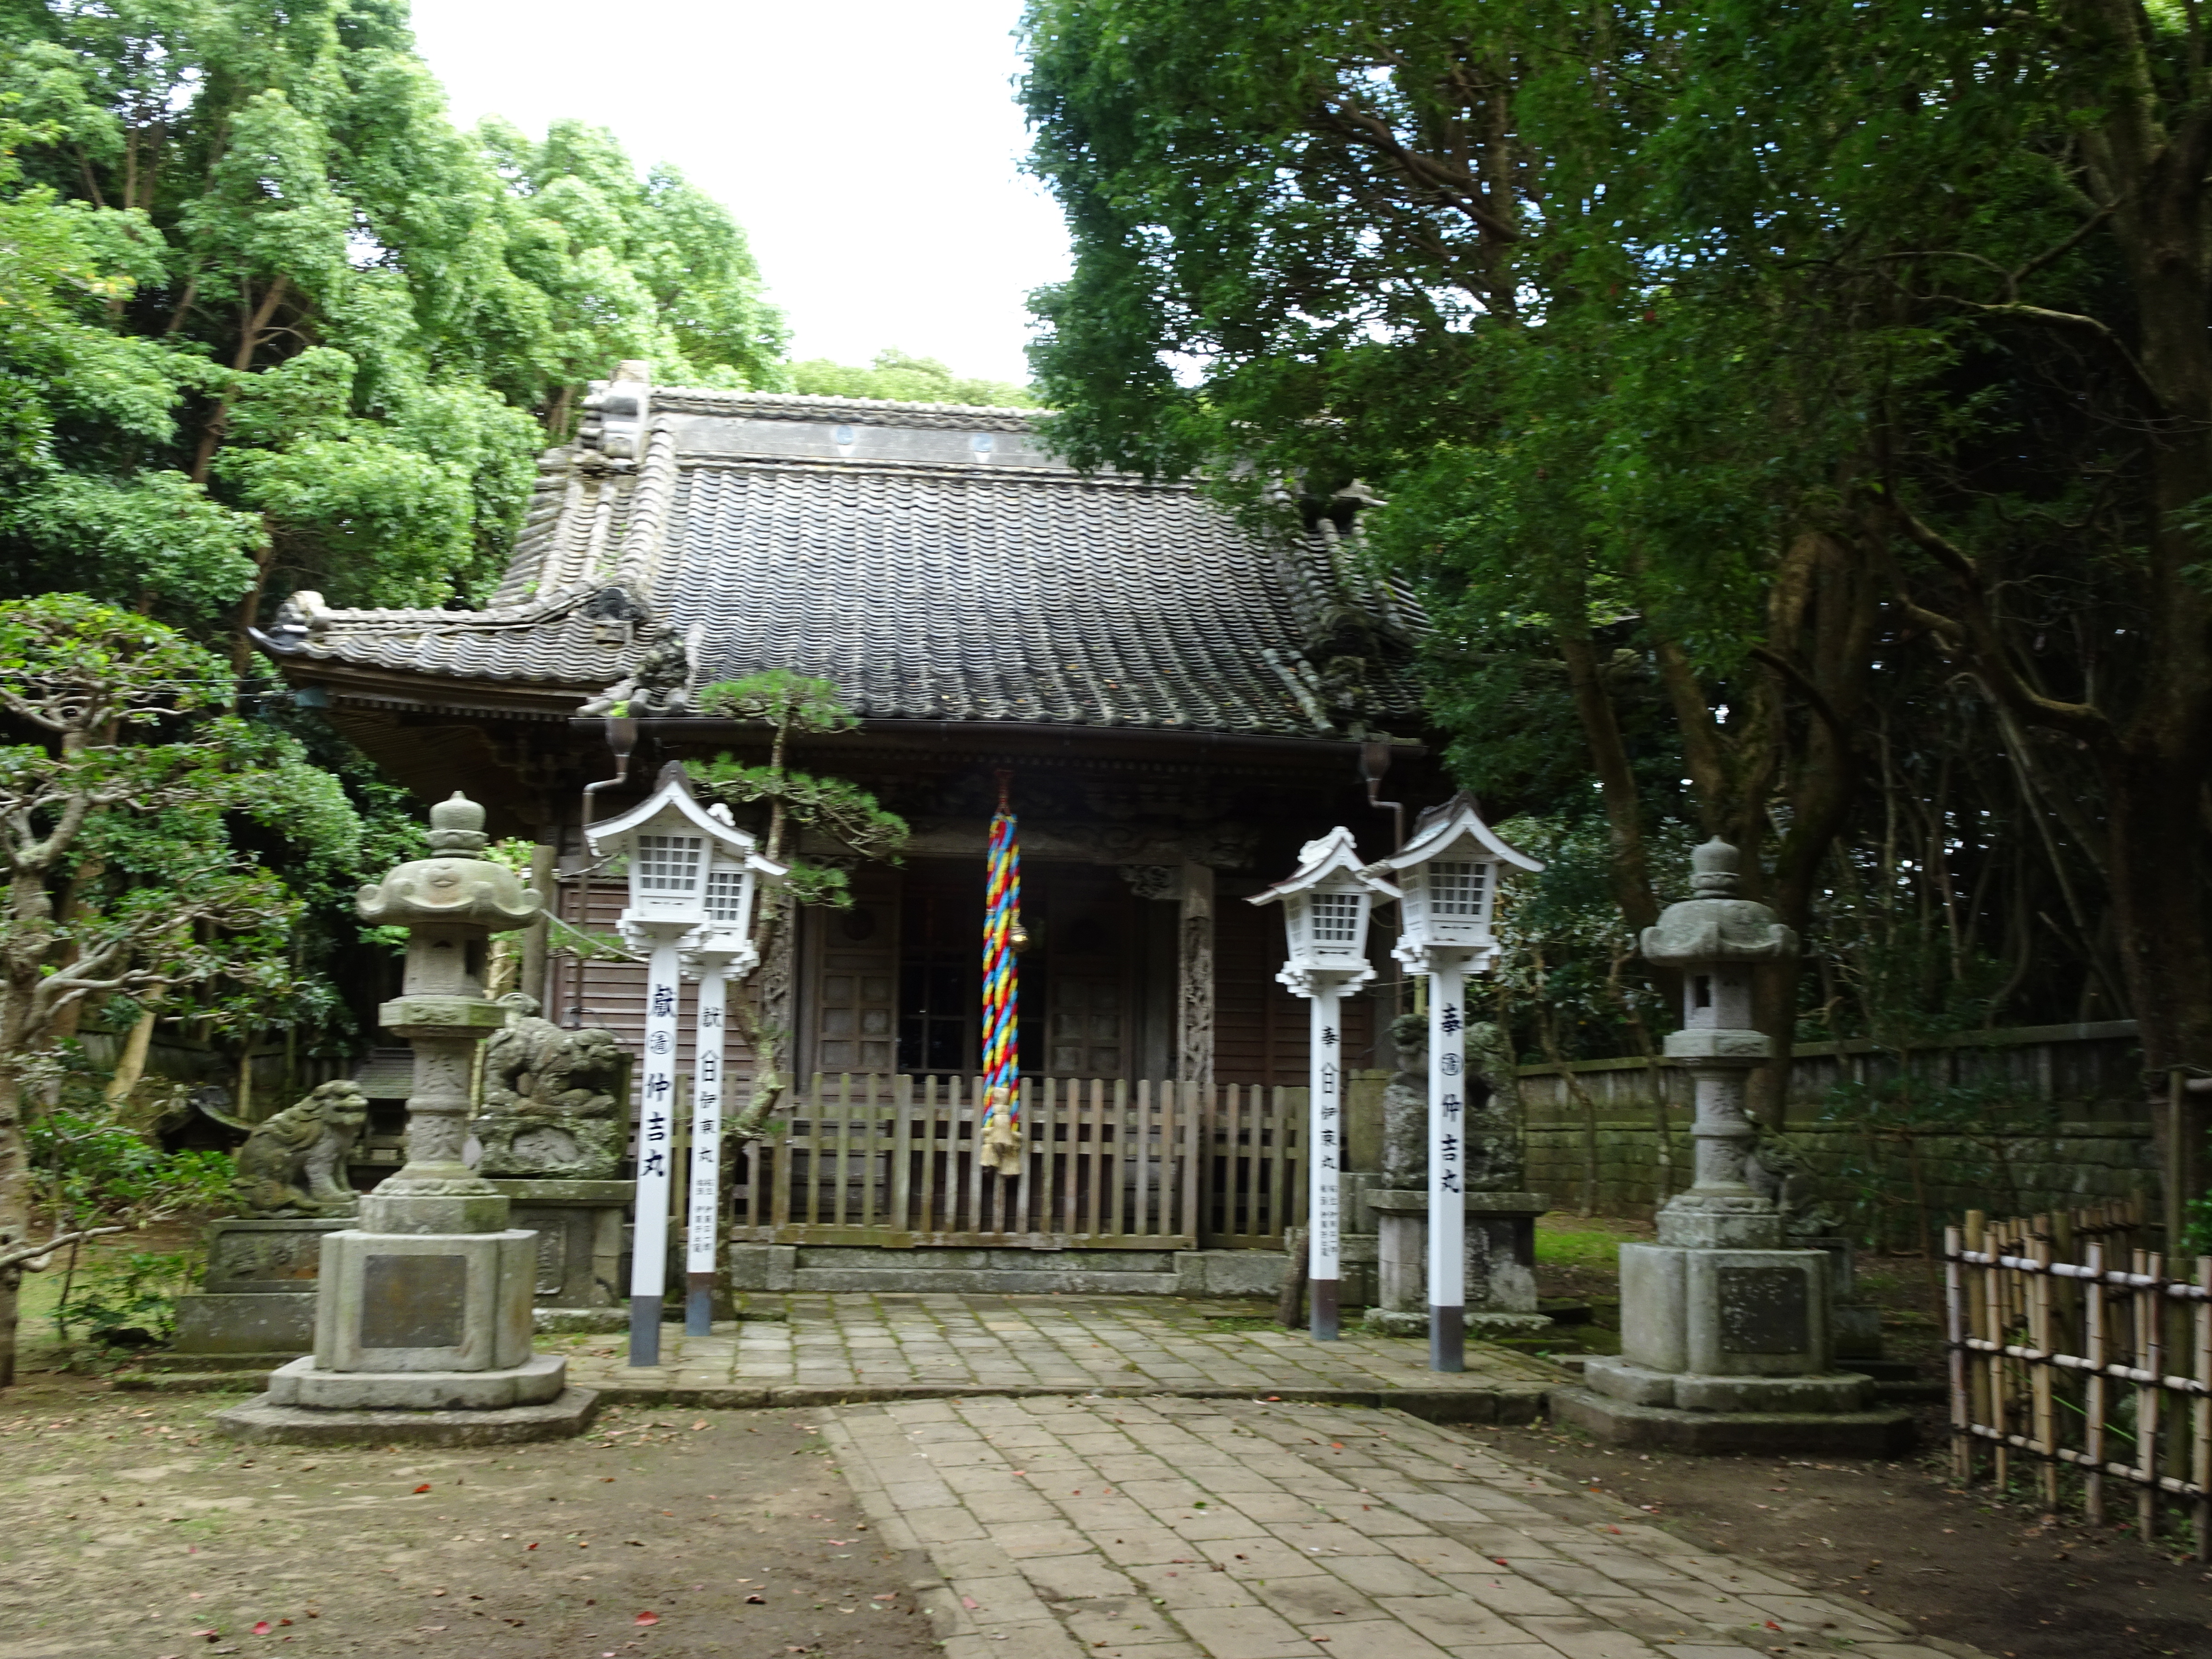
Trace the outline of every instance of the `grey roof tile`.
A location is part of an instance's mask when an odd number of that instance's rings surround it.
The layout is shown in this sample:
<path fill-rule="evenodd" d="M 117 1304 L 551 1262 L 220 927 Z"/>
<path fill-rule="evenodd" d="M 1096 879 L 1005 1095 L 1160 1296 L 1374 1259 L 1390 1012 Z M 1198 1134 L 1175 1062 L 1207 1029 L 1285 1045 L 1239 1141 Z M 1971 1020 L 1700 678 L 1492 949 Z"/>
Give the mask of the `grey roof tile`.
<path fill-rule="evenodd" d="M 695 684 L 781 666 L 835 680 L 864 717 L 971 721 L 1009 720 L 1297 735 L 1334 728 L 1342 714 L 1321 708 L 1310 662 L 1351 612 L 1364 616 L 1380 646 L 1366 666 L 1370 717 L 1403 721 L 1419 708 L 1409 657 L 1423 619 L 1407 595 L 1357 567 L 1328 526 L 1308 538 L 1256 537 L 1191 485 L 1073 471 L 1042 448 L 1024 412 L 665 388 L 656 392 L 642 460 L 610 464 L 577 449 L 547 455 L 507 572 L 486 611 L 318 611 L 274 635 L 270 647 L 289 659 L 594 691 L 621 677 L 640 648 L 580 612 L 594 594 L 620 580 L 662 622 L 696 635 Z"/>

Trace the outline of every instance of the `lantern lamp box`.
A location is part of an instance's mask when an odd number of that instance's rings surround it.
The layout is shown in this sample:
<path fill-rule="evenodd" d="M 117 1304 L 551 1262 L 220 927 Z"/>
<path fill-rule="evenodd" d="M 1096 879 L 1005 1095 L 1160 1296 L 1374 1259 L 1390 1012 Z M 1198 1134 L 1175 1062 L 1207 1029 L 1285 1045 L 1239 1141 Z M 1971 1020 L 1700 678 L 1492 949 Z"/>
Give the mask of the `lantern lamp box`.
<path fill-rule="evenodd" d="M 1398 954 L 1404 957 L 1407 948 L 1449 947 L 1473 952 L 1466 966 L 1478 973 L 1489 968 L 1499 951 L 1492 927 L 1497 890 L 1503 869 L 1540 872 L 1542 865 L 1506 845 L 1483 820 L 1471 798 L 1463 793 L 1423 814 L 1404 850 L 1371 867 L 1387 874 L 1400 891 L 1403 942 Z"/>
<path fill-rule="evenodd" d="M 618 924 L 627 943 L 648 948 L 653 935 L 702 931 L 734 949 L 746 939 L 760 881 L 781 882 L 788 870 L 759 855 L 754 837 L 732 825 L 725 810 L 700 805 L 679 763 L 665 766 L 653 793 L 629 811 L 586 827 L 586 835 L 596 858 L 629 857 L 629 903 Z"/>
<path fill-rule="evenodd" d="M 1255 907 L 1280 903 L 1284 908 L 1289 960 L 1278 979 L 1300 995 L 1309 994 L 1303 986 L 1305 975 L 1319 973 L 1347 976 L 1340 989 L 1362 984 L 1374 975 L 1367 957 L 1367 939 L 1374 901 L 1395 901 L 1400 896 L 1397 888 L 1371 873 L 1358 854 L 1352 831 L 1340 825 L 1302 848 L 1299 865 L 1292 875 L 1248 899 Z"/>

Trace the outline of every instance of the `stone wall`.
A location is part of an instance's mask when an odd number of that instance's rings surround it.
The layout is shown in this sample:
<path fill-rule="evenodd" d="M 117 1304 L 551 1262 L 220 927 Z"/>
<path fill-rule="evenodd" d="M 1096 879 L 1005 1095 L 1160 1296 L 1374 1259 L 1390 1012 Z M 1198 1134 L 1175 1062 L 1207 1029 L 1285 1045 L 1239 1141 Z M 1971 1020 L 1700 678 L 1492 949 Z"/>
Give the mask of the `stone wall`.
<path fill-rule="evenodd" d="M 1970 1207 L 2012 1215 L 2138 1195 L 2154 1209 L 2159 1191 L 2159 1162 L 2132 1021 L 1967 1033 L 1901 1057 L 1863 1042 L 1805 1045 L 1793 1059 L 1784 1141 L 1802 1163 L 1804 1188 L 1844 1218 L 1862 1242 L 1908 1249 Z M 1644 1217 L 1691 1180 L 1689 1078 L 1678 1068 L 1629 1059 L 1521 1068 L 1528 1186 L 1549 1193 L 1559 1209 Z M 1902 1086 L 1926 1107 L 1882 1115 L 1915 1127 L 1876 1127 L 1855 1097 Z"/>

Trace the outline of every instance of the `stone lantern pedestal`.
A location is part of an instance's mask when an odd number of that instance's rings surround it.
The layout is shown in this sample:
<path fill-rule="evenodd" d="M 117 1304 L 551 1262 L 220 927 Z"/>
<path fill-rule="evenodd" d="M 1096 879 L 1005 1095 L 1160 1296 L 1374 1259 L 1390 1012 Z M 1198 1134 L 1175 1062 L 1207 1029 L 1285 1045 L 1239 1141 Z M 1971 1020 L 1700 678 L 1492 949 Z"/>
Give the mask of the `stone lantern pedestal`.
<path fill-rule="evenodd" d="M 314 1352 L 270 1373 L 267 1392 L 215 1419 L 231 1437 L 259 1443 L 483 1444 L 566 1437 L 587 1425 L 598 1396 L 568 1386 L 563 1359 L 532 1352 L 532 1305 L 538 1269 L 536 1232 L 508 1227 L 508 1199 L 462 1162 L 476 1046 L 505 1023 L 507 1011 L 483 994 L 489 934 L 527 925 L 542 902 L 503 866 L 471 856 L 483 848 L 483 810 L 458 795 L 432 810 L 431 858 L 399 866 L 359 896 L 358 912 L 370 923 L 405 925 L 410 935 L 402 995 L 379 1009 L 380 1022 L 414 1049 L 406 1165 L 362 1200 L 358 1225 L 324 1236 L 316 1295 Z"/>
<path fill-rule="evenodd" d="M 1909 1413 L 1866 1409 L 1869 1378 L 1835 1367 L 1827 1252 L 1788 1247 L 1778 1207 L 1749 1184 L 1744 1170 L 1755 1132 L 1746 1110 L 1746 1073 L 1770 1056 L 1770 1041 L 1751 1025 L 1751 967 L 1796 951 L 1797 938 L 1765 906 L 1736 896 L 1736 849 L 1716 841 L 1695 850 L 1692 900 L 1671 906 L 1642 939 L 1645 959 L 1683 972 L 1686 1025 L 1667 1037 L 1667 1055 L 1690 1068 L 1696 1083 L 1695 1183 L 1660 1212 L 1656 1243 L 1620 1246 L 1622 1353 L 1587 1361 L 1583 1388 L 1555 1391 L 1553 1413 L 1617 1443 L 1702 1452 L 1814 1452 L 1882 1456 L 1903 1449 L 1911 1436 Z"/>

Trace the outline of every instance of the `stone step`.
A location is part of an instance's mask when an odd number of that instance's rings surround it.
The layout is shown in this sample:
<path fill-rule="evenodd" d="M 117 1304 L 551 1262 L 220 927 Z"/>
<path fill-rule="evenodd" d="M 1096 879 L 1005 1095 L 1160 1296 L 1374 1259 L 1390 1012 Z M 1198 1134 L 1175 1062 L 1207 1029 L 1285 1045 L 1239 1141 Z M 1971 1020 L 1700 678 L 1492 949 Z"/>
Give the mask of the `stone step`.
<path fill-rule="evenodd" d="M 117 1391 L 163 1394 L 181 1394 L 214 1392 L 258 1392 L 264 1387 L 265 1370 L 227 1370 L 215 1371 L 121 1373 L 112 1378 L 112 1386 Z"/>
<path fill-rule="evenodd" d="M 1058 1292 L 1090 1295 L 1175 1295 L 1179 1290 L 1179 1276 L 1173 1273 L 1108 1272 L 1072 1267 L 1031 1269 L 965 1269 L 921 1267 L 800 1267 L 794 1271 L 793 1288 L 799 1291 L 928 1292 L 981 1294 Z"/>

